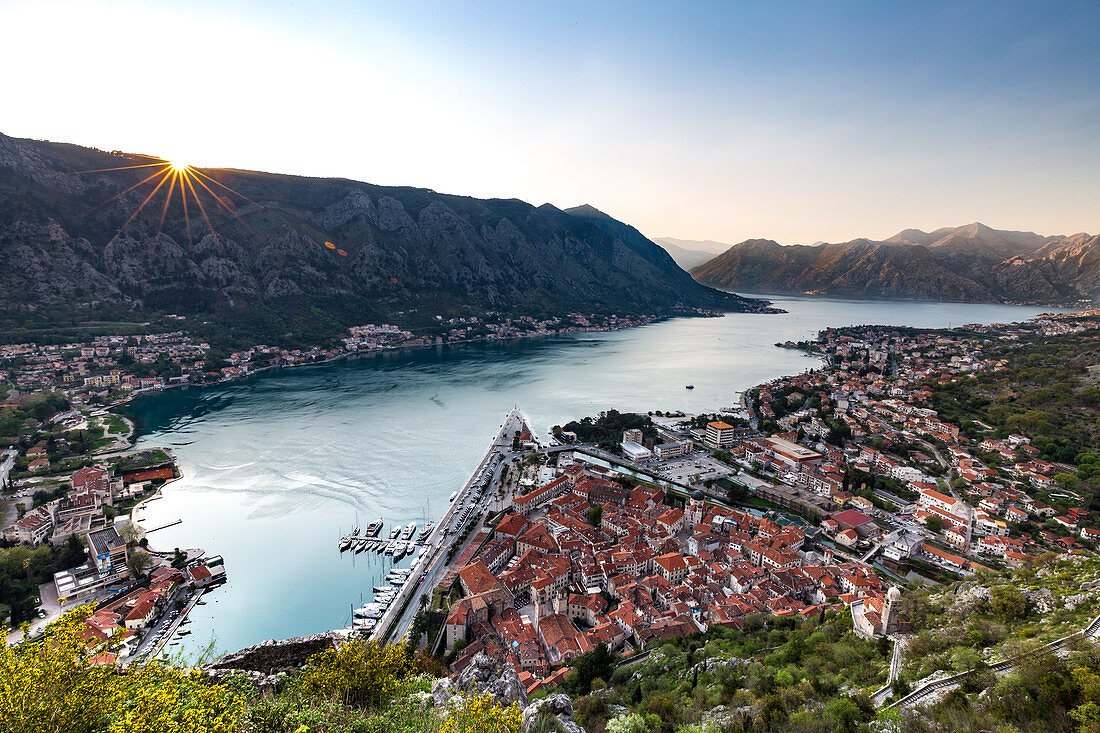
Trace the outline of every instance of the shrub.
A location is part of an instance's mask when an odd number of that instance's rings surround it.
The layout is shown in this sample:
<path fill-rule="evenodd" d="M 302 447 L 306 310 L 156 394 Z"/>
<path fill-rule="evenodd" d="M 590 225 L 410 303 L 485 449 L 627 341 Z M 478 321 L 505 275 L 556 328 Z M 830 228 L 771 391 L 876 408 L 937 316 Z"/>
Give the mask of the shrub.
<path fill-rule="evenodd" d="M 302 673 L 301 684 L 305 693 L 327 695 L 345 704 L 360 707 L 385 704 L 400 688 L 401 680 L 413 670 L 412 657 L 406 644 L 382 645 L 370 640 L 357 640 L 338 647 L 330 648 L 311 657 Z"/>
<path fill-rule="evenodd" d="M 451 703 L 452 707 L 440 726 L 439 733 L 518 733 L 521 724 L 522 712 L 515 703 L 505 707 L 495 703 L 491 695 L 475 693 L 456 697 Z"/>

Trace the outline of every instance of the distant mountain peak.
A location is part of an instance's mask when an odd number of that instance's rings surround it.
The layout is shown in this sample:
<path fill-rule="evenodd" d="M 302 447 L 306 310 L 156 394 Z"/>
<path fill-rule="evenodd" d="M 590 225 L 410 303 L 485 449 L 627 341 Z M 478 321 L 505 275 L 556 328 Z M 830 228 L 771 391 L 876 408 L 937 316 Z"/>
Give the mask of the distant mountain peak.
<path fill-rule="evenodd" d="M 578 206 L 564 209 L 564 213 L 585 218 L 591 218 L 612 219 L 614 218 L 601 211 L 589 204 L 583 204 Z"/>

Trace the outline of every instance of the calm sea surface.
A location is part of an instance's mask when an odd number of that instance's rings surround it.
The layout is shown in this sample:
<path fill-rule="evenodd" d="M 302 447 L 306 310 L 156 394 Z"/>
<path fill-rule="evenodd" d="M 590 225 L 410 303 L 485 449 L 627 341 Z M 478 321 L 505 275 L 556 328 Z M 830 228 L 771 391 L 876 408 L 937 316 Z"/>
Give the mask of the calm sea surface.
<path fill-rule="evenodd" d="M 177 454 L 184 475 L 146 508 L 141 524 L 150 529 L 181 518 L 183 523 L 149 534 L 155 548 L 196 547 L 224 556 L 230 581 L 192 611 L 191 635 L 172 650 L 191 652 L 215 640 L 217 649 L 229 651 L 267 639 L 315 633 L 348 623 L 351 607 L 367 600 L 390 562 L 373 553 L 339 554 L 338 536 L 381 515 L 390 525 L 437 518 L 479 460 L 507 411 L 517 404 L 529 415 L 541 436 L 552 426 L 606 409 L 712 411 L 738 402 L 737 392 L 766 380 L 812 368 L 818 363 L 796 351 L 773 347 L 776 342 L 813 337 L 820 328 L 860 323 L 939 327 L 1024 320 L 1044 310 L 1030 307 L 870 301 L 767 296 L 790 313 L 779 315 L 732 314 L 716 319 L 679 319 L 625 331 L 371 355 L 320 366 L 280 370 L 223 386 L 170 390 L 134 401 L 128 411 L 140 428 L 139 447 L 167 446 Z"/>

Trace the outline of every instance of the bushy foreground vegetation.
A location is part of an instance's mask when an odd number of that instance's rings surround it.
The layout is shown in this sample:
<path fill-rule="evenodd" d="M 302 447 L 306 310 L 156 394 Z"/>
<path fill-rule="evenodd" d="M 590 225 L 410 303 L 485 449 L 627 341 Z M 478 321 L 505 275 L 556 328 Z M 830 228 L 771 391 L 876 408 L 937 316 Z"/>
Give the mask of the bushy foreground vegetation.
<path fill-rule="evenodd" d="M 574 719 L 590 733 L 678 733 L 748 731 L 852 731 L 877 717 L 869 695 L 885 682 L 890 650 L 888 643 L 861 639 L 852 634 L 850 615 L 829 615 L 824 621 L 751 617 L 742 632 L 714 626 L 705 633 L 669 641 L 656 648 L 648 658 L 633 664 L 620 664 L 607 679 L 592 678 L 589 694 L 576 699 Z"/>
<path fill-rule="evenodd" d="M 0 730 L 10 733 L 349 733 L 518 733 L 520 713 L 518 707 L 502 708 L 485 695 L 466 695 L 444 714 L 422 704 L 413 694 L 428 691 L 434 681 L 434 665 L 401 645 L 383 646 L 361 640 L 313 656 L 303 670 L 287 676 L 277 692 L 260 693 L 244 676 L 214 681 L 201 672 L 152 663 L 133 665 L 121 671 L 103 660 L 103 649 L 90 650 L 80 633 L 87 607 L 70 613 L 49 627 L 43 639 L 0 650 Z"/>
<path fill-rule="evenodd" d="M 1006 575 L 982 573 L 946 588 L 928 589 L 905 594 L 903 613 L 917 632 L 908 642 L 903 675 L 908 682 L 916 682 L 938 671 L 959 672 L 1026 653 L 1037 643 L 1047 643 L 1074 633 L 1086 627 L 1100 612 L 1100 558 L 1093 556 L 1048 556 Z"/>
<path fill-rule="evenodd" d="M 1095 733 L 1100 730 L 1100 648 L 1088 641 L 1082 641 L 1063 658 L 1038 646 L 1026 649 L 1015 668 L 1001 676 L 983 668 L 944 698 L 899 716 L 892 729 L 914 733 L 966 731 L 998 731 L 1011 732 L 1038 731 Z"/>

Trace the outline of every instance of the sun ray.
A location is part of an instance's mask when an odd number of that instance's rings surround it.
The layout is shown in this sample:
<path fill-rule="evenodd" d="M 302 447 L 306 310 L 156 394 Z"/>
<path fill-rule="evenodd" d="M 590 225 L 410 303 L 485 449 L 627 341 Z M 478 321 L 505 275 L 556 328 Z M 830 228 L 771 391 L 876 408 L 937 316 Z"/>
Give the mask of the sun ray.
<path fill-rule="evenodd" d="M 81 174 L 92 173 L 109 172 L 132 169 L 150 167 L 169 165 L 165 162 L 157 162 L 155 163 L 151 163 L 135 165 L 124 166 L 112 168 L 107 168 L 77 171 L 71 171 L 70 174 Z"/>
<path fill-rule="evenodd" d="M 170 174 L 170 170 L 165 170 L 162 174 L 162 178 L 157 184 L 155 188 L 149 193 L 134 212 L 120 228 L 116 234 L 112 241 L 119 236 L 126 227 L 134 220 L 144 207 L 164 184 Z"/>
<path fill-rule="evenodd" d="M 220 197 L 201 180 L 196 178 L 195 180 L 206 190 L 207 190 L 224 209 L 233 215 L 235 219 L 248 229 L 251 233 L 253 231 L 249 225 L 241 219 L 239 215 L 224 202 L 221 197 Z"/>
<path fill-rule="evenodd" d="M 105 201 L 93 208 L 88 213 L 95 211 L 105 206 L 116 199 L 135 189 L 161 174 L 165 171 L 162 168 L 139 182 L 114 195 Z"/>
<path fill-rule="evenodd" d="M 200 209 L 201 214 L 209 229 L 212 234 L 216 234 L 216 232 L 197 193 L 191 181 L 191 177 L 188 176 L 184 179 L 191 191 Z"/>
<path fill-rule="evenodd" d="M 206 174 L 196 168 L 192 168 L 193 171 L 199 175 L 211 181 L 234 194 L 249 202 L 266 210 L 266 207 L 253 200 L 241 193 Z"/>
<path fill-rule="evenodd" d="M 177 181 L 181 174 L 179 170 L 173 167 L 171 179 L 158 225 L 156 239 L 158 239 L 161 232 Z"/>
<path fill-rule="evenodd" d="M 183 186 L 187 179 L 187 174 L 181 176 L 180 188 L 180 192 L 185 219 L 185 228 L 188 241 L 189 249 L 190 250 L 193 244 L 190 227 L 186 188 Z"/>

